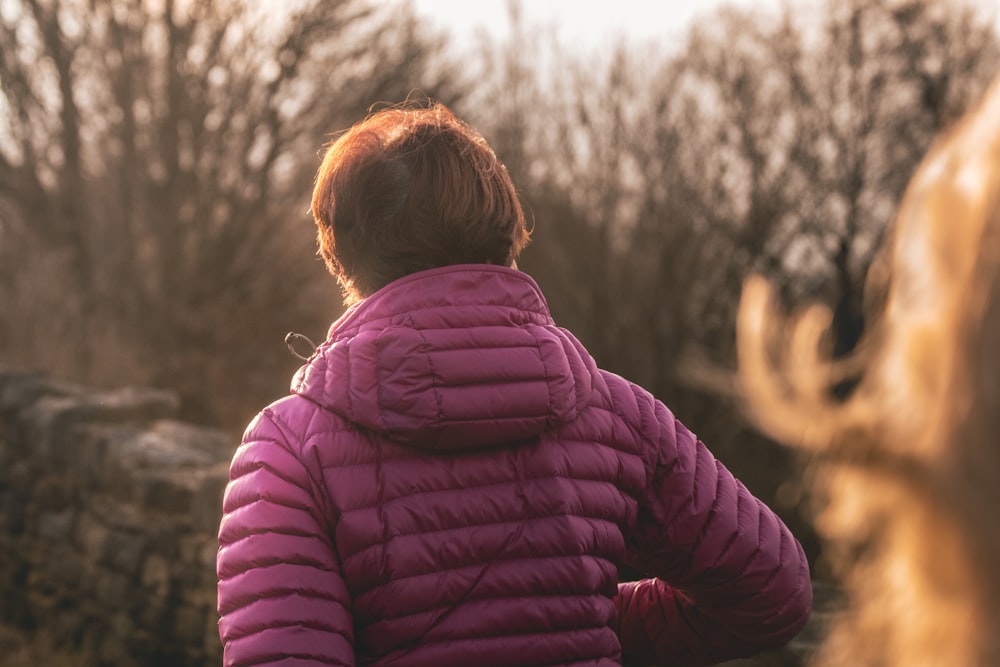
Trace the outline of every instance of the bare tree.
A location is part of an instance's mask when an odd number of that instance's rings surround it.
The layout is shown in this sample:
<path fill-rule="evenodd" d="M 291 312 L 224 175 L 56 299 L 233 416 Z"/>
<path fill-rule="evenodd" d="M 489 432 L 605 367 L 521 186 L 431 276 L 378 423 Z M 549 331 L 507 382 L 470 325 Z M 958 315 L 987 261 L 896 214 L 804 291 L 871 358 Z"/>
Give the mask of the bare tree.
<path fill-rule="evenodd" d="M 864 326 L 863 285 L 906 181 L 937 131 L 982 90 L 999 61 L 998 40 L 989 18 L 973 4 L 918 0 L 873 3 L 860 0 L 825 0 L 812 7 L 793 6 L 771 15 L 728 8 L 702 19 L 672 51 L 622 44 L 600 53 L 571 53 L 518 23 L 510 43 L 486 52 L 492 65 L 480 79 L 492 106 L 472 105 L 477 122 L 495 120 L 500 157 L 514 156 L 515 180 L 538 223 L 533 242 L 524 255 L 523 266 L 540 280 L 558 320 L 579 334 L 603 366 L 637 380 L 665 400 L 762 496 L 778 505 L 809 541 L 809 533 L 794 512 L 802 499 L 791 479 L 795 463 L 787 450 L 755 433 L 724 394 L 731 390 L 735 355 L 735 316 L 742 283 L 751 272 L 769 276 L 789 306 L 808 298 L 826 301 L 838 313 L 831 337 L 839 355 L 851 350 Z"/>
<path fill-rule="evenodd" d="M 180 388 L 194 415 L 240 421 L 249 406 L 274 393 L 291 365 L 280 342 L 283 330 L 300 327 L 321 335 L 321 324 L 337 313 L 337 292 L 313 261 L 313 232 L 306 208 L 318 147 L 334 132 L 359 119 L 373 102 L 401 100 L 414 88 L 449 100 L 456 92 L 436 38 L 427 36 L 407 6 L 388 8 L 363 0 L 299 0 L 279 10 L 276 5 L 225 0 L 198 2 L 135 0 L 15 0 L 4 4 L 0 20 L 0 287 L 8 306 L 0 316 L 4 360 L 98 383 L 146 382 Z"/>
<path fill-rule="evenodd" d="M 833 278 L 824 296 L 835 307 L 834 342 L 836 355 L 852 350 L 864 326 L 862 284 L 907 181 L 934 136 L 981 93 L 1000 59 L 996 33 L 987 19 L 974 5 L 910 0 L 888 3 L 871 3 L 843 0 L 827 4 L 825 26 L 810 59 L 793 58 L 781 52 L 775 62 L 783 64 L 795 105 L 813 110 L 806 132 L 807 141 L 801 142 L 795 157 L 814 184 L 786 243 L 811 244 L 818 260 L 829 266 Z"/>

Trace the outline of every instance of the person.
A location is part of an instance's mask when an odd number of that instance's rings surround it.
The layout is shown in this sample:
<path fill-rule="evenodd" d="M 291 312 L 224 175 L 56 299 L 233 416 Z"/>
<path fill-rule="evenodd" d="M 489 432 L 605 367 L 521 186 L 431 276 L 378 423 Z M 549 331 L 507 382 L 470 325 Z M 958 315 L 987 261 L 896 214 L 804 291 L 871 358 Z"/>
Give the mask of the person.
<path fill-rule="evenodd" d="M 831 315 L 827 308 L 813 307 L 796 317 L 792 326 L 775 317 L 769 286 L 759 278 L 747 282 L 741 304 L 738 330 L 741 382 L 748 405 L 761 427 L 778 438 L 813 452 L 822 508 L 817 524 L 844 588 L 846 603 L 813 661 L 818 667 L 847 665 L 891 667 L 1000 666 L 1000 528 L 995 516 L 1000 503 L 1000 282 L 1000 79 L 996 80 L 979 106 L 934 143 L 906 190 L 885 255 L 868 280 L 879 296 L 878 316 L 853 357 L 835 361 L 819 353 Z M 858 383 L 847 399 L 838 399 L 830 389 L 846 377 Z"/>
<path fill-rule="evenodd" d="M 534 665 L 705 664 L 781 646 L 803 629 L 811 608 L 809 567 L 800 545 L 776 515 L 746 489 L 666 407 L 642 388 L 598 368 L 581 343 L 554 323 L 540 289 L 515 263 L 528 238 L 523 212 L 507 171 L 483 138 L 439 103 L 422 108 L 385 108 L 354 126 L 328 148 L 317 176 L 312 203 L 321 255 L 342 288 L 348 308 L 292 381 L 291 395 L 264 409 L 250 424 L 234 457 L 223 506 L 217 565 L 219 624 L 226 665 Z M 647 580 L 618 583 L 620 566 L 648 573 Z"/>

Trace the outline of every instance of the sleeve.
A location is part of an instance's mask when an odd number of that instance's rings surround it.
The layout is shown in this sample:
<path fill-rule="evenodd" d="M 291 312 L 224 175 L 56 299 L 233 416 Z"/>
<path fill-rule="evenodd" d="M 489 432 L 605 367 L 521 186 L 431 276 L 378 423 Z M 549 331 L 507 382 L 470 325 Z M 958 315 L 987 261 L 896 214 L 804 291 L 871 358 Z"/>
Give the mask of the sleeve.
<path fill-rule="evenodd" d="M 348 593 L 328 525 L 306 467 L 290 448 L 282 432 L 266 411 L 250 424 L 230 467 L 230 481 L 225 492 L 217 558 L 219 630 L 224 647 L 224 666 L 231 667 L 256 665 L 307 666 L 354 665 L 353 624 Z"/>
<path fill-rule="evenodd" d="M 784 524 L 770 509 L 752 495 L 663 404 L 647 395 L 638 397 L 651 405 L 645 431 L 649 436 L 651 474 L 639 508 L 637 522 L 626 535 L 629 565 L 655 578 L 621 584 L 615 600 L 625 664 L 696 665 L 743 657 L 784 645 L 803 629 L 810 614 L 812 595 L 808 564 L 800 544 Z"/>

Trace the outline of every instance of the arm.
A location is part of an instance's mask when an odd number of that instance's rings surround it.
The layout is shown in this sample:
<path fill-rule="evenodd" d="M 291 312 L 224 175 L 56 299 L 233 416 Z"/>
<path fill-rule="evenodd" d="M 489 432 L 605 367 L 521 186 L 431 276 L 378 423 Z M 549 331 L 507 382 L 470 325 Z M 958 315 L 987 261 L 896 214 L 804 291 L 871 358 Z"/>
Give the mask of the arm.
<path fill-rule="evenodd" d="M 616 600 L 624 658 L 628 664 L 704 664 L 753 654 L 785 645 L 804 627 L 809 615 L 812 594 L 807 561 L 801 547 L 781 520 L 749 491 L 659 402 L 646 395 L 637 396 L 645 412 L 652 470 L 634 528 L 626 535 L 630 565 L 657 578 L 621 584 Z"/>
<path fill-rule="evenodd" d="M 270 665 L 305 666 L 354 665 L 353 626 L 349 597 L 323 513 L 317 503 L 313 484 L 301 460 L 290 449 L 282 432 L 266 411 L 249 426 L 230 468 L 230 481 L 225 493 L 217 559 L 219 627 L 224 647 L 224 666 Z"/>

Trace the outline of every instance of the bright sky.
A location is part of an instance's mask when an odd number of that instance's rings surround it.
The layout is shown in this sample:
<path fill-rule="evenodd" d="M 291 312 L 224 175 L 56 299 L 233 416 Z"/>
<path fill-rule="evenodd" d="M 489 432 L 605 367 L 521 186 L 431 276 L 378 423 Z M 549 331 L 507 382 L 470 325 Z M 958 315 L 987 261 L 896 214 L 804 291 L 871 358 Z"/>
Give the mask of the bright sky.
<path fill-rule="evenodd" d="M 553 28 L 563 43 L 592 47 L 620 35 L 640 40 L 679 36 L 695 16 L 711 12 L 720 5 L 751 6 L 760 11 L 775 11 L 783 5 L 782 0 L 522 0 L 520 4 L 526 22 Z M 451 32 L 459 43 L 469 42 L 484 28 L 497 37 L 503 37 L 508 27 L 508 0 L 412 0 L 417 12 Z M 807 0 L 787 0 L 791 2 L 803 2 Z"/>
<path fill-rule="evenodd" d="M 561 43 L 590 49 L 621 35 L 637 40 L 660 39 L 682 36 L 686 27 L 699 15 L 709 14 L 725 4 L 751 8 L 760 12 L 778 12 L 782 6 L 813 5 L 816 0 L 521 0 L 520 5 L 526 23 L 554 28 Z M 504 37 L 508 29 L 508 0 L 412 0 L 417 12 L 451 32 L 458 46 L 471 45 L 482 28 L 497 38 Z M 981 8 L 994 17 L 1000 31 L 1000 0 L 977 0 Z"/>

